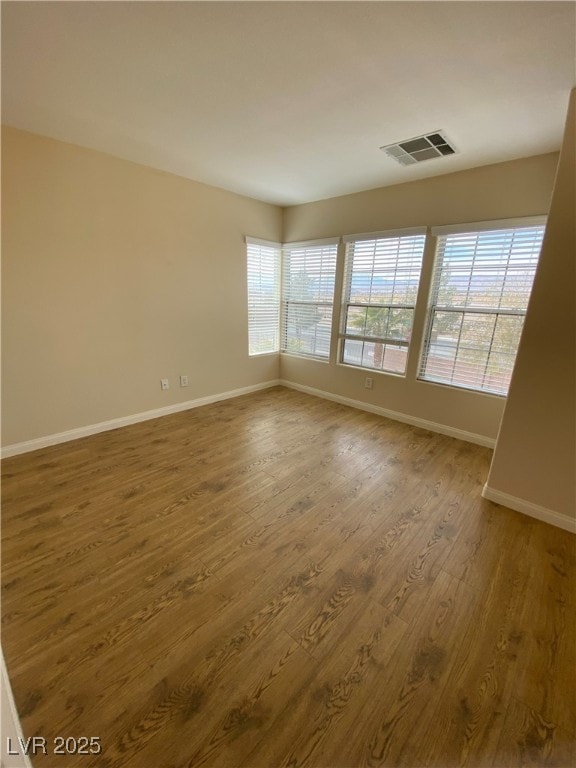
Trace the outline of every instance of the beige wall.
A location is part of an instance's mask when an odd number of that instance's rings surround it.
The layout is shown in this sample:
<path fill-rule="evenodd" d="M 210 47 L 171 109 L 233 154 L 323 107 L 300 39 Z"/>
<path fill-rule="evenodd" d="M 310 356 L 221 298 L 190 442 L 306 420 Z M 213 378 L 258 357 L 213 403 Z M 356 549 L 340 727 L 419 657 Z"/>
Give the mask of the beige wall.
<path fill-rule="evenodd" d="M 573 91 L 544 242 L 506 407 L 487 485 L 490 489 L 566 516 L 576 520 L 576 272 L 575 268 L 576 252 L 576 157 L 575 148 L 576 126 L 576 91 Z"/>
<path fill-rule="evenodd" d="M 244 234 L 278 241 L 281 236 L 282 209 L 65 143 L 6 128 L 2 136 L 3 183 L 2 274 L 2 348 L 3 446 L 276 379 L 278 375 L 278 358 L 248 358 Z M 168 376 L 172 388 L 164 393 L 160 388 L 160 378 Z M 178 387 L 179 374 L 189 375 L 190 387 Z"/>
<path fill-rule="evenodd" d="M 379 231 L 391 228 L 452 224 L 541 214 L 548 212 L 559 154 L 553 153 L 473 169 L 315 202 L 285 209 L 283 234 L 285 242 L 363 232 Z"/>
<path fill-rule="evenodd" d="M 284 242 L 331 236 L 426 225 L 440 225 L 547 214 L 559 155 L 554 153 L 480 168 L 293 207 L 286 210 L 284 218 Z M 505 403 L 504 398 L 416 381 L 418 353 L 426 319 L 426 303 L 434 253 L 433 243 L 429 242 L 425 255 L 421 285 L 414 324 L 412 349 L 405 378 L 337 365 L 316 362 L 285 355 L 281 359 L 281 377 L 296 384 L 320 389 L 341 396 L 490 439 L 496 438 Z M 374 388 L 370 392 L 363 387 L 367 373 L 374 378 Z"/>
<path fill-rule="evenodd" d="M 547 213 L 557 162 L 556 153 L 293 207 L 285 210 L 89 150 L 7 128 L 3 133 L 3 446 L 265 382 L 281 377 L 288 381 L 489 439 L 496 438 L 504 406 L 504 399 L 416 381 L 417 355 L 425 321 L 427 290 L 432 268 L 433 248 L 427 249 L 407 378 L 403 378 L 287 356 L 248 358 L 244 235 L 288 241 L 427 224 L 435 225 Z M 178 385 L 179 374 L 189 375 L 190 386 L 182 390 Z M 367 372 L 374 378 L 374 389 L 368 392 L 363 385 Z M 162 392 L 158 381 L 168 376 L 172 389 Z"/>

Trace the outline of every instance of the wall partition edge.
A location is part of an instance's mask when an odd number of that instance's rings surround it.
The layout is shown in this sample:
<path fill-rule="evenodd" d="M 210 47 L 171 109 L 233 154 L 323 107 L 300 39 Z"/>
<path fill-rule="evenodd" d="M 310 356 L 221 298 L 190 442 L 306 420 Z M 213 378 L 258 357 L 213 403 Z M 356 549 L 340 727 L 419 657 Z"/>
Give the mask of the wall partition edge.
<path fill-rule="evenodd" d="M 0 650 L 1 705 L 0 709 L 2 742 L 0 750 L 0 768 L 32 768 L 32 764 L 28 756 L 21 751 L 21 746 L 25 741 L 6 666 L 3 651 Z"/>
<path fill-rule="evenodd" d="M 572 519 L 561 513 L 536 504 L 490 487 L 485 483 L 482 492 L 483 498 L 495 503 L 554 526 L 570 532 L 576 534 L 576 520 Z"/>
<path fill-rule="evenodd" d="M 104 432 L 177 413 L 270 388 L 281 384 L 281 380 L 277 379 L 225 392 L 215 394 L 123 417 L 117 418 L 30 440 L 8 445 L 1 449 L 1 458 L 7 458 Z"/>

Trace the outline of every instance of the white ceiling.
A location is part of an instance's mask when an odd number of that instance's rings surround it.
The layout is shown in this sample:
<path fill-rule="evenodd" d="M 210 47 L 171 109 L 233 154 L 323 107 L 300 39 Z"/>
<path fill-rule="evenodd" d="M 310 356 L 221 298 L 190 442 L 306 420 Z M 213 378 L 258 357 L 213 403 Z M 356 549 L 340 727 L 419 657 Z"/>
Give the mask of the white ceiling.
<path fill-rule="evenodd" d="M 570 89 L 575 85 L 575 4 L 571 2 L 2 2 L 2 111 L 3 123 L 97 150 L 277 204 L 290 205 L 559 149 Z M 442 129 L 458 150 L 455 155 L 404 168 L 380 151 L 379 146 Z"/>

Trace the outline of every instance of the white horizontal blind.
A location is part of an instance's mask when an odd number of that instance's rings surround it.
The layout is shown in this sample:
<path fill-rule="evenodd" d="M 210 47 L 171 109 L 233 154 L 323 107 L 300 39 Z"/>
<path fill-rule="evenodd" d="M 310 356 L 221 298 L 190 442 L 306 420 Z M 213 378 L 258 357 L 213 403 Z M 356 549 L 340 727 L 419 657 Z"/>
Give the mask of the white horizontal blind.
<path fill-rule="evenodd" d="M 407 234 L 395 233 L 387 237 L 385 233 L 368 240 L 364 234 L 358 241 L 347 237 L 346 265 L 344 297 L 342 363 L 401 374 L 405 373 L 415 305 L 419 285 L 425 240 L 425 230 L 411 231 Z"/>
<path fill-rule="evenodd" d="M 507 393 L 544 234 L 544 226 L 533 224 L 502 229 L 464 232 L 443 235 L 438 238 L 435 270 L 431 292 L 431 302 L 425 346 L 421 363 L 420 378 L 431 381 L 503 395 Z"/>
<path fill-rule="evenodd" d="M 247 248 L 247 279 L 248 309 L 249 355 L 255 355 L 278 352 L 279 348 L 280 286 L 280 245 L 250 238 L 246 238 Z"/>
<path fill-rule="evenodd" d="M 322 359 L 329 359 L 330 349 L 338 239 L 327 240 L 287 244 L 282 246 L 282 335 L 281 350 L 285 352 Z"/>

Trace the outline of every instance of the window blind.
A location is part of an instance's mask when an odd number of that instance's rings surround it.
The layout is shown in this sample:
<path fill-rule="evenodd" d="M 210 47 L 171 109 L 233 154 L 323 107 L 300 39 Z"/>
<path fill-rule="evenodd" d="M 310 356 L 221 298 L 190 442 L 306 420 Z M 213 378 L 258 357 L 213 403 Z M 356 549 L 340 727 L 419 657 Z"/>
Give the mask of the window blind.
<path fill-rule="evenodd" d="M 498 229 L 483 229 L 442 234 L 438 238 L 427 331 L 420 371 L 420 379 L 503 395 L 507 394 L 544 234 L 544 224 L 529 223 Z"/>
<path fill-rule="evenodd" d="M 279 244 L 247 237 L 247 279 L 249 356 L 277 352 L 279 348 L 280 286 L 280 260 L 281 248 Z"/>
<path fill-rule="evenodd" d="M 281 350 L 285 352 L 322 359 L 329 359 L 330 350 L 338 238 L 300 243 L 286 244 L 282 246 L 282 329 Z"/>
<path fill-rule="evenodd" d="M 343 339 L 341 361 L 346 364 L 401 374 L 405 374 L 416 299 L 419 285 L 425 240 L 425 228 L 347 237 L 345 280 L 344 285 Z"/>

